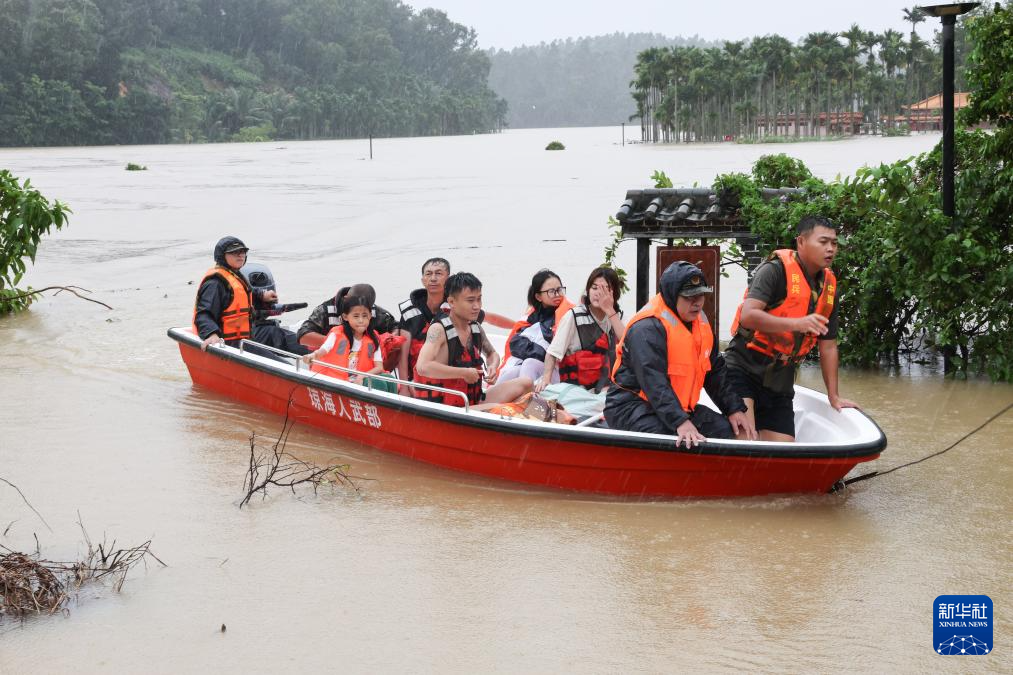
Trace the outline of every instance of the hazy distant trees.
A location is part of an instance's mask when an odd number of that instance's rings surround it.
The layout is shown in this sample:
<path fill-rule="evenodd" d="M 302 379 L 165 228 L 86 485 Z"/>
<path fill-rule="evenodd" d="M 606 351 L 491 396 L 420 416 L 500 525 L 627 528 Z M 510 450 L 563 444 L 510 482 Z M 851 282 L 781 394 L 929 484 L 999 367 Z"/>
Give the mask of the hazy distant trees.
<path fill-rule="evenodd" d="M 491 87 L 509 103 L 507 122 L 511 128 L 617 125 L 628 120 L 636 111 L 636 105 L 630 100 L 628 84 L 639 52 L 651 46 L 667 47 L 689 45 L 708 46 L 712 44 L 695 38 L 669 38 L 661 35 L 644 33 L 628 34 L 616 33 L 611 35 L 562 40 L 505 50 L 490 50 L 489 55 L 492 65 L 489 81 Z"/>

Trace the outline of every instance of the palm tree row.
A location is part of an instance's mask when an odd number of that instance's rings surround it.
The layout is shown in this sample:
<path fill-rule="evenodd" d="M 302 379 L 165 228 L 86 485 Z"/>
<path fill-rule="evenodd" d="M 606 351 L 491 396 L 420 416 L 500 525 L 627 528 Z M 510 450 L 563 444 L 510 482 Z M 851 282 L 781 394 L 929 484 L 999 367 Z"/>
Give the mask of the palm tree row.
<path fill-rule="evenodd" d="M 722 48 L 677 47 L 648 49 L 638 54 L 634 80 L 630 83 L 645 141 L 676 142 L 719 140 L 729 136 L 750 138 L 779 135 L 806 136 L 833 133 L 856 133 L 862 125 L 873 134 L 898 123 L 904 107 L 938 92 L 941 57 L 938 49 L 919 38 L 914 27 L 926 18 L 918 9 L 905 10 L 905 20 L 912 24 L 909 37 L 892 29 L 878 35 L 855 24 L 841 33 L 820 32 L 807 34 L 797 45 L 776 34 L 745 41 L 726 42 Z"/>

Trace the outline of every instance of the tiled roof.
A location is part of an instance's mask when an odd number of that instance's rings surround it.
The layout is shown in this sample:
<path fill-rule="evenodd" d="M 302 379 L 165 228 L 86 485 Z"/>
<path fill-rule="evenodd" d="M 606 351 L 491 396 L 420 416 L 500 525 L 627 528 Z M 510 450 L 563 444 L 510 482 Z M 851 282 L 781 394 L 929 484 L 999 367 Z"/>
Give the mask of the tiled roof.
<path fill-rule="evenodd" d="M 654 188 L 629 191 L 615 218 L 621 223 L 623 233 L 628 236 L 640 236 L 675 237 L 683 235 L 712 236 L 734 234 L 749 234 L 749 227 L 740 222 L 738 205 L 720 198 L 711 188 Z M 762 194 L 764 198 L 787 200 L 790 195 L 802 193 L 801 189 L 789 188 L 772 189 L 764 187 Z"/>
<path fill-rule="evenodd" d="M 926 110 L 937 111 L 942 109 L 942 94 L 937 94 L 909 106 L 901 106 L 905 109 L 914 111 L 921 110 Z M 969 93 L 965 92 L 956 92 L 954 95 L 954 109 L 960 109 L 966 107 L 969 101 Z"/>

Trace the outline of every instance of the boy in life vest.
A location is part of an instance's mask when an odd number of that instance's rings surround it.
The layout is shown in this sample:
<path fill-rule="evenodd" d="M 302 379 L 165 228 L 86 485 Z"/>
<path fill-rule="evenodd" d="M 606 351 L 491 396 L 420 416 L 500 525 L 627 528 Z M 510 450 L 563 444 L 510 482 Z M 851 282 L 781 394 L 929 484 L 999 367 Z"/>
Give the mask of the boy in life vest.
<path fill-rule="evenodd" d="M 682 443 L 688 448 L 709 438 L 732 439 L 738 433 L 755 440 L 756 431 L 745 415 L 746 404 L 728 385 L 724 360 L 715 348 L 713 331 L 703 313 L 704 295 L 711 292 L 699 267 L 680 260 L 667 267 L 660 279 L 660 292 L 631 319 L 617 350 L 617 359 L 612 376 L 615 385 L 608 390 L 604 414 L 610 428 L 640 432 L 677 435 L 676 444 Z M 699 403 L 701 389 L 705 388 L 712 401 L 721 409 L 722 415 Z"/>
<path fill-rule="evenodd" d="M 496 375 L 501 358 L 489 341 L 478 320 L 481 313 L 482 284 L 473 274 L 461 272 L 447 277 L 445 288 L 448 311 L 436 315 L 427 330 L 425 342 L 418 354 L 414 379 L 417 383 L 437 386 L 462 392 L 471 406 L 486 400 L 491 404 L 513 401 L 533 389 L 531 378 L 521 378 L 498 384 Z M 422 388 L 413 388 L 415 397 L 455 406 L 464 406 L 463 398 Z M 483 394 L 483 379 L 490 386 Z"/>
<path fill-rule="evenodd" d="M 226 236 L 217 243 L 213 253 L 215 265 L 206 272 L 199 286 L 195 303 L 193 322 L 194 331 L 202 340 L 201 348 L 204 352 L 209 345 L 225 344 L 236 345 L 243 339 L 251 339 L 254 292 L 247 281 L 239 272 L 246 262 L 248 247 L 236 237 Z M 277 294 L 274 290 L 256 291 L 256 298 L 265 303 L 275 303 L 278 299 Z"/>
<path fill-rule="evenodd" d="M 838 396 L 838 369 L 836 279 L 830 267 L 838 249 L 836 225 L 825 217 L 805 216 L 797 226 L 796 251 L 788 249 L 777 250 L 757 268 L 732 324 L 732 339 L 725 354 L 732 386 L 748 405 L 747 416 L 754 421 L 761 440 L 791 442 L 795 437 L 793 407 L 794 385 L 798 365 L 812 348 L 819 344 L 821 368 L 830 404 L 838 411 L 845 407 L 858 407 L 855 403 Z"/>
<path fill-rule="evenodd" d="M 341 324 L 330 329 L 321 347 L 302 357 L 304 362 L 309 363 L 314 371 L 336 378 L 358 383 L 360 378 L 358 374 L 347 372 L 317 364 L 321 362 L 357 371 L 365 375 L 377 375 L 383 372 L 383 355 L 379 337 L 371 324 L 373 319 L 371 304 L 367 298 L 346 296 L 342 301 L 341 310 Z"/>
<path fill-rule="evenodd" d="M 421 279 L 422 287 L 412 291 L 408 299 L 399 304 L 401 317 L 397 327 L 399 334 L 407 338 L 407 345 L 401 351 L 398 369 L 400 380 L 413 380 L 417 360 L 426 338 L 426 332 L 436 315 L 445 309 L 445 285 L 451 271 L 450 263 L 445 258 L 435 257 L 424 261 L 421 270 Z M 490 313 L 487 318 L 485 311 L 481 311 L 477 320 L 480 324 L 488 320 L 492 325 L 509 328 L 514 324 L 505 317 Z M 412 395 L 407 385 L 400 385 L 399 392 L 403 395 Z"/>

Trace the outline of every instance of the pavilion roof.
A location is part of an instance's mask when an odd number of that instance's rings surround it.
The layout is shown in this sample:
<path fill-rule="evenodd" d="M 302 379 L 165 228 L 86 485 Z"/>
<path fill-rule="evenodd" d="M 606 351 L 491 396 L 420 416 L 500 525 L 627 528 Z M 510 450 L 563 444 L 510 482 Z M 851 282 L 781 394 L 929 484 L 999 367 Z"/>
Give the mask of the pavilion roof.
<path fill-rule="evenodd" d="M 909 106 L 903 106 L 904 109 L 911 110 L 942 110 L 942 94 L 936 94 Z M 958 92 L 954 94 L 954 109 L 960 109 L 966 107 L 969 102 L 969 98 L 970 94 L 966 92 Z"/>
<path fill-rule="evenodd" d="M 715 236 L 749 232 L 748 225 L 741 222 L 738 205 L 727 200 L 710 188 L 653 188 L 627 191 L 625 200 L 616 215 L 625 235 L 635 237 L 646 237 Z M 762 195 L 765 199 L 779 199 L 784 202 L 792 195 L 799 194 L 803 191 L 795 188 L 763 188 Z"/>

